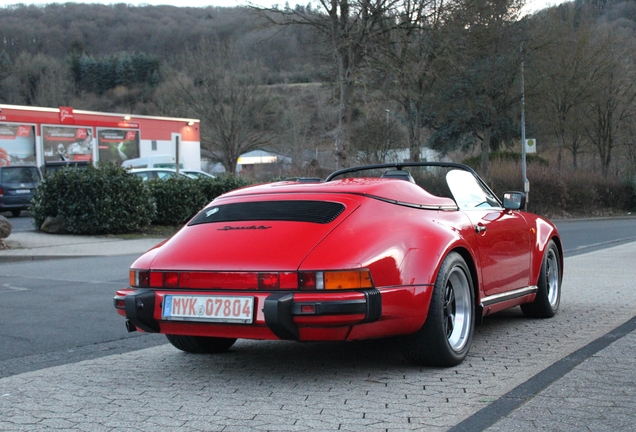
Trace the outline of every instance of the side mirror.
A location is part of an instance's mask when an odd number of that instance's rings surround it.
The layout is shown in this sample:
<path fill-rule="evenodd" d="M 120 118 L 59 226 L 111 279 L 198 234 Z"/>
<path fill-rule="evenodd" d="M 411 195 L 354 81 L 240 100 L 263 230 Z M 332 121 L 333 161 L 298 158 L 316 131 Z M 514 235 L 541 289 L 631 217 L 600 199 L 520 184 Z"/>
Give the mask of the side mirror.
<path fill-rule="evenodd" d="M 526 196 L 524 192 L 510 191 L 512 192 L 505 192 L 503 195 L 503 207 L 508 210 L 519 210 L 525 208 L 526 200 Z"/>

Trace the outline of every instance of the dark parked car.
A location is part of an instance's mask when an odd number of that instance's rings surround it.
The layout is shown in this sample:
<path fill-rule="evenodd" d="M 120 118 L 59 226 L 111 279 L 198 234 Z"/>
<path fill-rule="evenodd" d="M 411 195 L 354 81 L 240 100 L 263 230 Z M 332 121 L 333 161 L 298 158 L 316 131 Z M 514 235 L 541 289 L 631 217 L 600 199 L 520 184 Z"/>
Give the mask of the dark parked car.
<path fill-rule="evenodd" d="M 35 190 L 38 186 L 42 179 L 41 171 L 35 166 L 0 166 L 0 212 L 10 211 L 13 217 L 18 217 L 23 210 L 27 210 L 29 206 Z"/>

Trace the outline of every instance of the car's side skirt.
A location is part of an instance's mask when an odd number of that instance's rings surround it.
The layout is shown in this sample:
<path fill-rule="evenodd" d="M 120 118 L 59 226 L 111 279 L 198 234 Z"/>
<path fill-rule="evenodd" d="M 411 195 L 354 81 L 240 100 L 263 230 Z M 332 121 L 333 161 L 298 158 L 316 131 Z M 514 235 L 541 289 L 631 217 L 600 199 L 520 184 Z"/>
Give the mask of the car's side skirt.
<path fill-rule="evenodd" d="M 486 315 L 497 310 L 502 310 L 499 306 L 520 298 L 535 294 L 538 290 L 538 286 L 530 286 L 482 298 L 479 307 L 485 316 Z M 510 305 L 505 305 L 505 308 L 510 307 Z"/>

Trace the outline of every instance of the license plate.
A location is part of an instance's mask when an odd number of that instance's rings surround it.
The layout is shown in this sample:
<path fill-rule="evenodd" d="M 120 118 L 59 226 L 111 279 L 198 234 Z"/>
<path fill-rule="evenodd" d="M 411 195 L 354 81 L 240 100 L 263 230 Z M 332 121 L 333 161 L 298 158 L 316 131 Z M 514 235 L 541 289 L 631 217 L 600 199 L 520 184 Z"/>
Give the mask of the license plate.
<path fill-rule="evenodd" d="M 248 324 L 252 323 L 254 301 L 254 297 L 238 296 L 207 296 L 185 295 L 165 295 L 163 301 L 162 319 L 169 320 L 211 322 L 241 323 Z"/>
<path fill-rule="evenodd" d="M 17 194 L 23 194 L 30 193 L 30 189 L 16 189 L 15 192 Z"/>

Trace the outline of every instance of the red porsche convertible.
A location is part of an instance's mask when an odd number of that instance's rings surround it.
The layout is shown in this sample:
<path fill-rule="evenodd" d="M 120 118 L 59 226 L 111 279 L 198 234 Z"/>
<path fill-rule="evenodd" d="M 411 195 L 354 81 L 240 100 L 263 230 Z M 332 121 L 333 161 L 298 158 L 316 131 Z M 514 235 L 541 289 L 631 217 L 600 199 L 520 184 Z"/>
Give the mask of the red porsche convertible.
<path fill-rule="evenodd" d="M 527 317 L 551 318 L 559 307 L 563 266 L 561 241 L 555 225 L 543 218 L 523 211 L 526 196 L 520 192 L 505 192 L 502 202 L 470 167 L 455 163 L 399 163 L 357 167 L 339 170 L 325 179 L 297 179 L 239 189 L 216 198 L 175 235 L 138 258 L 130 268 L 130 287 L 118 290 L 113 302 L 118 313 L 126 317 L 127 330 L 163 333 L 176 348 L 193 353 L 216 353 L 228 350 L 238 338 L 273 340 L 319 341 L 352 340 L 399 336 L 401 350 L 407 360 L 420 365 L 451 366 L 461 363 L 470 349 L 475 324 L 487 315 L 519 305 Z"/>

